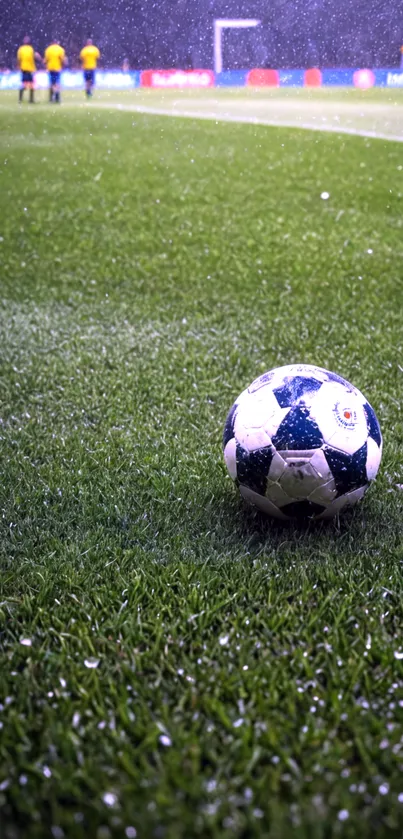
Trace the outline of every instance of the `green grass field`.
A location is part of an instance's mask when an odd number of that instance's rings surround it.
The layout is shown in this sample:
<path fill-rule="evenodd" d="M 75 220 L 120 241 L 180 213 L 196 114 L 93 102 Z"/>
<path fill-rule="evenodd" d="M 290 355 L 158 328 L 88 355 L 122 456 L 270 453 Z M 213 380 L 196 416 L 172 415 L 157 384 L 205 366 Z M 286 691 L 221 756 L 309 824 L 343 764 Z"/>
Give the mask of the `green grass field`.
<path fill-rule="evenodd" d="M 67 96 L 59 111 L 46 104 L 18 109 L 13 93 L 0 96 L 1 533 L 0 652 L 0 811 L 4 838 L 149 839 L 335 837 L 401 837 L 403 826 L 403 525 L 402 400 L 403 368 L 403 157 L 400 143 L 369 137 L 139 113 L 138 108 L 161 108 L 268 119 L 282 109 L 306 124 L 325 113 L 349 129 L 403 136 L 403 97 L 386 91 L 367 94 L 337 92 L 287 96 L 213 92 L 203 95 L 100 94 L 88 108 L 79 96 Z M 226 413 L 238 393 L 263 370 L 300 360 L 333 369 L 360 387 L 377 411 L 385 439 L 381 473 L 360 507 L 331 525 L 279 526 L 244 506 L 224 468 L 220 439 Z"/>

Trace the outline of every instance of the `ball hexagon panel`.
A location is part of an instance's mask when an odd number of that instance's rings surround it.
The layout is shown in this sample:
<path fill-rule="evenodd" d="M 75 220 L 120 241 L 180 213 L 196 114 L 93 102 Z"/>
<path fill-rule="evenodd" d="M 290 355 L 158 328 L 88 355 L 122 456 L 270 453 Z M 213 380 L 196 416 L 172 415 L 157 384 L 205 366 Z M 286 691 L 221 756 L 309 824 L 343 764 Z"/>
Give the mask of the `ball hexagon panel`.
<path fill-rule="evenodd" d="M 249 427 L 245 427 L 239 420 L 236 427 L 236 437 L 237 441 L 245 451 L 252 452 L 271 445 L 271 438 L 264 427 L 252 429 Z"/>
<path fill-rule="evenodd" d="M 286 464 L 284 460 L 279 453 L 274 450 L 274 452 L 268 475 L 268 479 L 270 483 L 278 482 L 280 479 L 286 468 Z"/>
<path fill-rule="evenodd" d="M 344 508 L 355 505 L 364 495 L 368 487 L 368 483 L 364 486 L 356 489 L 344 495 L 338 497 L 319 515 L 319 519 L 329 519 L 339 514 Z"/>
<path fill-rule="evenodd" d="M 360 449 L 367 439 L 368 434 L 367 423 L 362 399 L 357 392 L 347 391 L 345 387 L 337 382 L 328 382 L 318 391 L 313 400 L 310 409 L 310 417 L 317 423 L 325 443 L 344 452 L 351 454 Z"/>
<path fill-rule="evenodd" d="M 309 496 L 309 500 L 315 503 L 317 503 L 326 507 L 338 496 L 338 494 L 335 483 L 333 478 L 325 483 L 319 485 L 315 489 Z"/>
<path fill-rule="evenodd" d="M 332 479 L 332 474 L 330 470 L 329 465 L 326 459 L 323 449 L 322 448 L 314 451 L 311 455 L 310 463 L 313 466 L 322 482 L 326 482 Z"/>
<path fill-rule="evenodd" d="M 278 406 L 271 390 L 268 388 L 250 395 L 248 399 L 240 400 L 239 407 L 235 424 L 236 429 L 238 420 L 244 427 L 252 429 L 264 427 L 268 419 L 278 410 Z"/>
<path fill-rule="evenodd" d="M 320 481 L 318 474 L 310 458 L 305 455 L 299 456 L 295 453 L 293 457 L 286 460 L 286 468 L 280 480 L 280 485 L 290 498 L 304 499 L 317 488 Z"/>
<path fill-rule="evenodd" d="M 270 499 L 255 492 L 249 488 L 244 486 L 239 487 L 241 495 L 244 499 L 255 506 L 263 512 L 278 519 L 286 520 L 287 518 L 276 505 L 271 502 Z"/>
<path fill-rule="evenodd" d="M 254 393 L 247 400 L 240 399 L 234 420 L 234 433 L 237 440 L 246 450 L 252 451 L 269 444 L 272 436 L 277 430 L 288 410 L 280 408 L 270 387 Z"/>
<path fill-rule="evenodd" d="M 279 508 L 281 508 L 293 501 L 297 500 L 295 496 L 290 495 L 285 491 L 280 483 L 272 483 L 268 482 L 266 489 L 266 497 L 274 504 Z"/>

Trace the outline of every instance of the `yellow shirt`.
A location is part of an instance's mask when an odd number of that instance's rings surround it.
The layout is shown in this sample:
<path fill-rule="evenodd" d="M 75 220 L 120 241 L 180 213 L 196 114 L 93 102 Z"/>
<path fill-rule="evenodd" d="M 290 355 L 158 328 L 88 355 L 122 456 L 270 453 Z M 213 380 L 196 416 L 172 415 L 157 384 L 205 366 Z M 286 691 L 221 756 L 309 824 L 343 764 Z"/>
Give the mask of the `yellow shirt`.
<path fill-rule="evenodd" d="M 80 59 L 84 70 L 92 70 L 96 69 L 98 60 L 100 59 L 100 52 L 98 48 L 94 45 L 88 45 L 83 48 L 80 53 Z"/>
<path fill-rule="evenodd" d="M 65 56 L 65 51 L 60 45 L 56 44 L 51 44 L 45 51 L 44 57 L 47 68 L 48 71 L 55 72 L 60 72 L 63 68 Z"/>
<path fill-rule="evenodd" d="M 22 72 L 30 72 L 32 73 L 36 71 L 35 59 L 34 50 L 31 45 L 23 45 L 19 47 L 17 54 L 17 59 L 19 67 Z"/>

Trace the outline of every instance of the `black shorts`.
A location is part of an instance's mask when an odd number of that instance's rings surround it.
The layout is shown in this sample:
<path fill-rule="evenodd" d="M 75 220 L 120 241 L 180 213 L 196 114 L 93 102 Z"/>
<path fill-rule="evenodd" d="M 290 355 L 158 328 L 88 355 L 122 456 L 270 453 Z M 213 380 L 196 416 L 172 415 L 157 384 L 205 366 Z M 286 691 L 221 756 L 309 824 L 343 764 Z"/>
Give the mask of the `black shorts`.
<path fill-rule="evenodd" d="M 33 77 L 33 73 L 31 72 L 26 71 L 22 71 L 21 76 L 22 74 L 22 83 L 33 83 L 34 78 Z"/>
<path fill-rule="evenodd" d="M 52 86 L 60 83 L 60 78 L 61 74 L 60 71 L 49 71 L 49 81 Z"/>
<path fill-rule="evenodd" d="M 84 70 L 84 78 L 85 82 L 90 83 L 93 85 L 95 81 L 95 70 Z"/>

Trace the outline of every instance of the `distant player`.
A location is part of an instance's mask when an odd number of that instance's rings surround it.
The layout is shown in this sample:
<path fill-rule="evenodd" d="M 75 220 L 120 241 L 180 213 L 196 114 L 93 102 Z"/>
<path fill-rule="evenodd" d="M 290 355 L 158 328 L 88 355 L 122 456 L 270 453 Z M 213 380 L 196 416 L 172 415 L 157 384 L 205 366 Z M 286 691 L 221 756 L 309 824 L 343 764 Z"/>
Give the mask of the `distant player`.
<path fill-rule="evenodd" d="M 63 68 L 67 63 L 67 58 L 64 49 L 61 47 L 60 42 L 55 40 L 45 50 L 44 59 L 49 75 L 49 101 L 52 102 L 60 103 L 60 82 L 61 72 Z"/>
<path fill-rule="evenodd" d="M 82 65 L 84 75 L 85 87 L 85 92 L 88 99 L 92 96 L 95 82 L 95 71 L 97 67 L 97 64 L 100 58 L 100 51 L 93 43 L 91 39 L 88 39 L 85 46 L 83 48 L 80 53 L 80 58 Z"/>
<path fill-rule="evenodd" d="M 34 102 L 34 74 L 36 71 L 36 66 L 35 61 L 37 60 L 42 61 L 41 57 L 39 53 L 35 52 L 30 42 L 30 38 L 26 35 L 23 40 L 23 44 L 19 48 L 17 54 L 17 59 L 18 67 L 21 72 L 21 87 L 19 91 L 19 102 L 22 102 L 25 89 L 29 90 L 29 101 L 32 105 Z"/>

